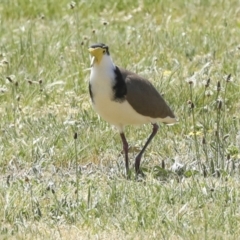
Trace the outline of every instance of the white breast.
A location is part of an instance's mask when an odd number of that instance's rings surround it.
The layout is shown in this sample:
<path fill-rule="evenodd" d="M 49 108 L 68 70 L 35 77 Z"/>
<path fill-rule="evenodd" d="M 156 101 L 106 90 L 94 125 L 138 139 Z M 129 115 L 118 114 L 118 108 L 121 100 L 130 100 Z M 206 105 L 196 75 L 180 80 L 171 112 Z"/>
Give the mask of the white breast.
<path fill-rule="evenodd" d="M 133 108 L 128 102 L 127 100 L 120 102 L 115 101 L 114 98 L 113 86 L 115 85 L 115 75 L 114 71 L 115 67 L 110 56 L 104 55 L 100 64 L 94 64 L 91 70 L 90 81 L 93 98 L 93 106 L 97 113 L 105 120 L 115 126 L 122 132 L 125 125 L 138 125 L 147 123 L 166 122 L 170 124 L 175 122 L 175 119 L 168 117 L 163 119 L 159 118 L 153 118 L 139 114 Z"/>
<path fill-rule="evenodd" d="M 124 125 L 132 125 L 142 124 L 146 123 L 153 122 L 151 118 L 146 116 L 143 116 L 137 113 L 127 101 L 120 102 L 114 101 L 114 93 L 112 88 L 115 83 L 115 76 L 114 69 L 115 67 L 111 60 L 110 56 L 106 56 L 106 58 L 103 57 L 100 65 L 95 64 L 91 71 L 90 79 L 91 89 L 93 97 L 93 106 L 97 113 L 105 120 L 110 123 L 114 125 L 122 132 Z"/>

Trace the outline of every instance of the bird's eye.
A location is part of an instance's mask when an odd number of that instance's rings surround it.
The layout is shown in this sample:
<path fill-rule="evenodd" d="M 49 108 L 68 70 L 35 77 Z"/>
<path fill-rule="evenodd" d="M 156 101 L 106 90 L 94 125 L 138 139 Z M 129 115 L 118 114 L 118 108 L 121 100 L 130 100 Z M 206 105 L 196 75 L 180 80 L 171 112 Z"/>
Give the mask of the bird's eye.
<path fill-rule="evenodd" d="M 103 54 L 107 53 L 106 52 L 106 50 L 103 50 Z"/>

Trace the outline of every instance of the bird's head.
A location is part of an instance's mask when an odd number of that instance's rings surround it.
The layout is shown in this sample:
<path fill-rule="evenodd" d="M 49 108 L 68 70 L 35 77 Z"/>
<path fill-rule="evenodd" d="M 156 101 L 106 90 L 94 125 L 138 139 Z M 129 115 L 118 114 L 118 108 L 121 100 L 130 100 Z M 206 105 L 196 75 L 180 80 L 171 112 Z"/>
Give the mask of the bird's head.
<path fill-rule="evenodd" d="M 100 64 L 102 59 L 104 55 L 110 55 L 109 52 L 108 46 L 102 43 L 97 43 L 99 44 L 94 44 L 89 47 L 89 49 L 88 49 L 93 58 L 92 59 L 91 65 L 93 65 L 95 63 Z"/>

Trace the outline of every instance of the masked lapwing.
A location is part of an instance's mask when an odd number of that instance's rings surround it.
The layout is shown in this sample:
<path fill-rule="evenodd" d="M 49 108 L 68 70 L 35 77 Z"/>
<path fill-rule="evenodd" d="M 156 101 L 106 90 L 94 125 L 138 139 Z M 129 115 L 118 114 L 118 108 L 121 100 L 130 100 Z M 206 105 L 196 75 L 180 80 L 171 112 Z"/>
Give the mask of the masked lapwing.
<path fill-rule="evenodd" d="M 91 64 L 91 70 L 89 86 L 89 90 L 93 106 L 96 112 L 105 120 L 116 127 L 119 131 L 123 145 L 123 150 L 125 154 L 125 163 L 127 175 L 129 172 L 128 143 L 124 134 L 124 126 L 129 125 L 140 125 L 150 123 L 153 125 L 153 130 L 142 149 L 136 157 L 135 160 L 135 170 L 137 174 L 140 172 L 140 164 L 141 158 L 145 150 L 157 132 L 159 127 L 157 123 L 160 122 L 168 124 L 172 124 L 177 121 L 173 112 L 160 94 L 150 82 L 144 78 L 130 71 L 120 68 L 113 63 L 108 46 L 101 43 L 100 43 L 89 46 L 89 51 L 92 57 Z"/>

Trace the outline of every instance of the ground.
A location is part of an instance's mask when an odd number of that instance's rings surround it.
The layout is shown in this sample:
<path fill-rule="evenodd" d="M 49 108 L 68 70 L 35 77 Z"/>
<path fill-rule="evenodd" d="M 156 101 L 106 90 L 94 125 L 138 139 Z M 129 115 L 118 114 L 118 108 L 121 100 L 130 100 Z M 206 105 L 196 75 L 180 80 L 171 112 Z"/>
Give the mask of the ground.
<path fill-rule="evenodd" d="M 240 148 L 239 96 L 240 36 L 240 10 L 238 1 L 195 0 L 165 1 L 94 1 L 49 1 L 3 0 L 0 6 L 0 116 L 0 239 L 238 239 L 240 232 L 239 152 Z M 160 130 L 143 157 L 141 166 L 145 176 L 136 178 L 133 166 L 134 158 L 143 145 L 151 131 L 151 126 L 126 127 L 126 136 L 130 144 L 131 178 L 126 178 L 121 140 L 117 131 L 97 116 L 91 106 L 88 88 L 90 62 L 88 46 L 97 42 L 108 43 L 114 63 L 135 72 L 149 79 L 164 97 L 178 117 L 178 123 L 173 126 L 160 125 Z"/>

